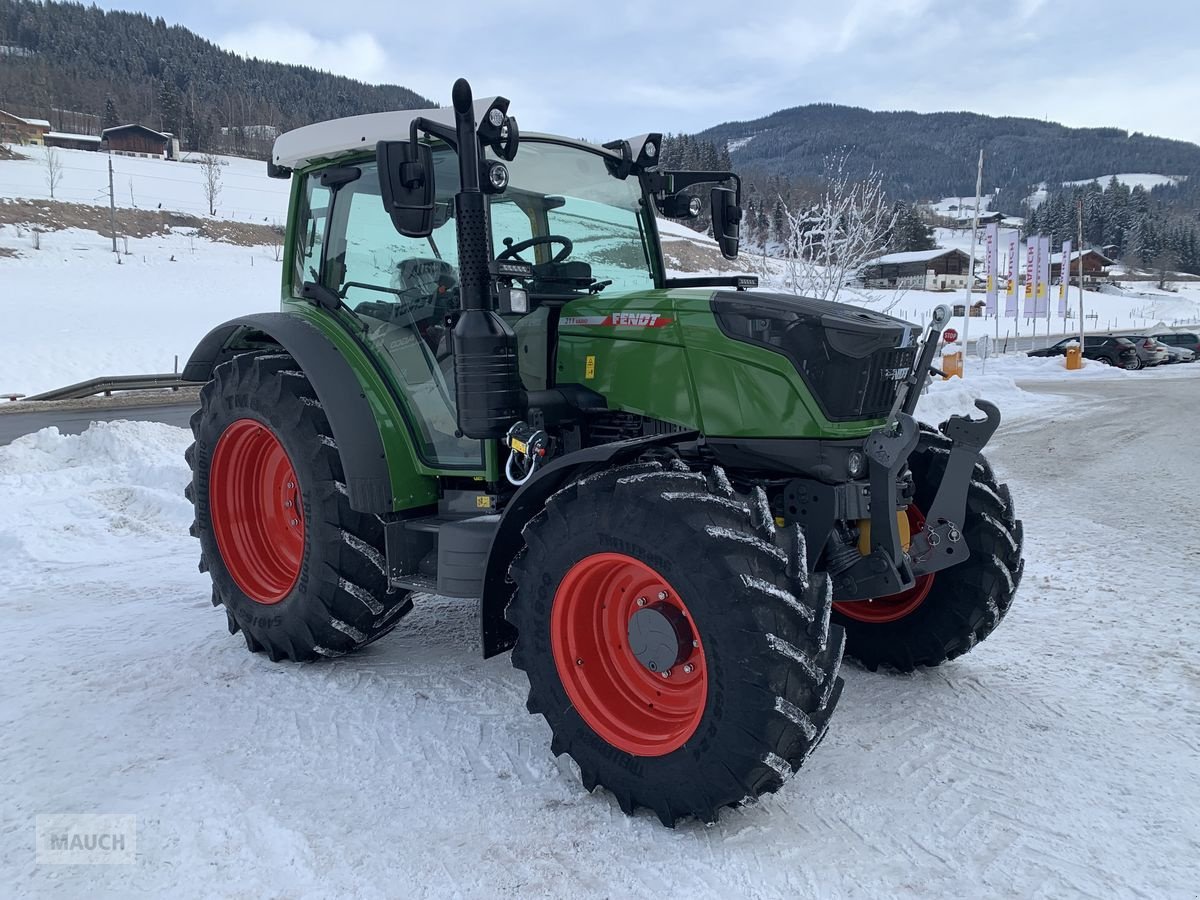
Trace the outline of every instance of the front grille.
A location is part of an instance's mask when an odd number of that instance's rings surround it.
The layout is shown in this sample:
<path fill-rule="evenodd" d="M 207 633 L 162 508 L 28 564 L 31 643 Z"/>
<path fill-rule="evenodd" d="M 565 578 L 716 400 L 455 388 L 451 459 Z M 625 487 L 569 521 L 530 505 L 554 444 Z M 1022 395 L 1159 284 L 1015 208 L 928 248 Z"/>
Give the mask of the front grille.
<path fill-rule="evenodd" d="M 717 295 L 711 303 L 719 325 L 726 336 L 780 352 L 794 364 L 825 416 L 832 421 L 851 421 L 884 418 L 890 411 L 901 383 L 916 357 L 915 326 L 885 315 L 842 304 L 809 299 L 749 294 Z"/>

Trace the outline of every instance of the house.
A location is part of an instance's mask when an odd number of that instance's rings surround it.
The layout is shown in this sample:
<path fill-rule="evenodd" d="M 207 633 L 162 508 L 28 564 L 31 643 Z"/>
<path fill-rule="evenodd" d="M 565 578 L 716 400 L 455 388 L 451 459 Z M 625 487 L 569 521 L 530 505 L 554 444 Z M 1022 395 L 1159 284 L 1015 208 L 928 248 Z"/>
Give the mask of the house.
<path fill-rule="evenodd" d="M 1111 259 L 1095 249 L 1090 249 L 1082 253 L 1083 278 L 1085 286 L 1096 284 L 1109 276 L 1108 267 L 1114 264 L 1115 260 Z M 1051 254 L 1050 267 L 1050 277 L 1052 282 L 1061 280 L 1062 274 L 1062 252 Z M 1078 271 L 1080 263 L 1080 251 L 1073 251 L 1069 265 L 1069 272 L 1073 282 L 1078 283 Z"/>
<path fill-rule="evenodd" d="M 45 134 L 50 131 L 51 126 L 48 120 L 25 118 L 0 110 L 0 143 L 5 143 L 27 145 L 43 145 Z"/>
<path fill-rule="evenodd" d="M 139 124 L 130 124 L 104 129 L 102 133 L 102 148 L 116 154 L 150 157 L 167 158 L 172 144 L 171 136 L 154 130 Z"/>
<path fill-rule="evenodd" d="M 44 138 L 44 146 L 66 149 L 96 151 L 100 149 L 102 139 L 98 136 L 49 131 Z"/>
<path fill-rule="evenodd" d="M 867 262 L 860 271 L 866 287 L 920 289 L 933 291 L 948 290 L 960 290 L 966 287 L 970 268 L 970 256 L 961 250 L 941 248 L 933 250 L 900 252 L 885 255 Z"/>

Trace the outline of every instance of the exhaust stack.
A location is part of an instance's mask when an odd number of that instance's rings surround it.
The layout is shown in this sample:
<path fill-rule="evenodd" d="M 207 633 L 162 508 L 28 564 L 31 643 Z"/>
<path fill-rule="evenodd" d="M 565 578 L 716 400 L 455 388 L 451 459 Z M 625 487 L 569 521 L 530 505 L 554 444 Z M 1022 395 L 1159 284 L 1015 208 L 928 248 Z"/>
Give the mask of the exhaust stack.
<path fill-rule="evenodd" d="M 459 270 L 462 311 L 453 332 L 458 429 L 470 439 L 500 439 L 521 416 L 525 400 L 520 381 L 514 332 L 495 310 L 490 265 L 489 225 L 485 198 L 480 188 L 480 145 L 474 120 L 472 91 L 468 82 L 461 78 L 455 82 L 452 93 L 456 124 L 461 188 L 455 199 Z"/>

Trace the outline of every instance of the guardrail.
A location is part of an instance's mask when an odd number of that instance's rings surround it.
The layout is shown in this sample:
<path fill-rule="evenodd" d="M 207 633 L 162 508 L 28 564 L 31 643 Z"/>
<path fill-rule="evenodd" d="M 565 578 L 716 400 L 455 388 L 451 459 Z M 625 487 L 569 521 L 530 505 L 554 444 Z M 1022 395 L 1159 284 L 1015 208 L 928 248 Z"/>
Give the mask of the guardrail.
<path fill-rule="evenodd" d="M 153 374 L 99 377 L 23 398 L 27 401 L 45 401 L 79 399 L 101 394 L 111 396 L 113 392 L 121 391 L 157 389 L 168 389 L 175 391 L 190 384 L 180 379 L 178 373 Z"/>

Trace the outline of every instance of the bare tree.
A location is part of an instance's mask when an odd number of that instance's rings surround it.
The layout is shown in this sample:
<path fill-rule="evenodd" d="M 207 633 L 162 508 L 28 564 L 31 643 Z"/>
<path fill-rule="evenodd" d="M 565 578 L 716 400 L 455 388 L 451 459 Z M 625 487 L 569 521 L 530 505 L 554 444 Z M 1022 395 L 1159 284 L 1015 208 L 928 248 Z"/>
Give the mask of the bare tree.
<path fill-rule="evenodd" d="M 46 147 L 45 164 L 46 167 L 45 176 L 51 199 L 55 199 L 55 195 L 56 189 L 61 181 L 63 173 L 63 166 L 56 149 L 52 147 Z"/>
<path fill-rule="evenodd" d="M 221 190 L 221 162 L 216 155 L 210 153 L 201 156 L 200 165 L 204 180 L 204 190 L 210 215 L 215 215 L 216 200 Z"/>
<path fill-rule="evenodd" d="M 882 176 L 873 170 L 864 181 L 853 182 L 847 172 L 846 157 L 842 155 L 826 162 L 827 174 L 824 191 L 808 209 L 794 211 L 784 206 L 788 232 L 787 271 L 793 292 L 832 301 L 866 262 L 879 255 L 886 247 L 888 236 L 896 222 L 897 212 L 888 201 L 882 187 Z"/>

